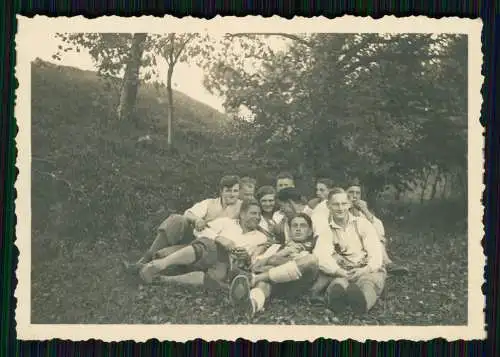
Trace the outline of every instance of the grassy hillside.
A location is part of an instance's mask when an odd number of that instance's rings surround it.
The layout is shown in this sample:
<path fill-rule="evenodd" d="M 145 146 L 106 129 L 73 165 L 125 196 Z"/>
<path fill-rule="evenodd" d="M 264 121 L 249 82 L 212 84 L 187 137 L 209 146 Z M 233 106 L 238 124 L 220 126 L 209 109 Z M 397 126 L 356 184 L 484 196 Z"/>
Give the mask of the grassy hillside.
<path fill-rule="evenodd" d="M 227 292 L 185 289 L 174 286 L 139 286 L 130 282 L 122 270 L 121 259 L 136 260 L 153 240 L 156 228 L 171 212 L 183 210 L 196 201 L 213 194 L 220 175 L 231 173 L 256 175 L 261 185 L 268 182 L 255 174 L 276 174 L 258 162 L 247 161 L 244 147 L 245 137 L 236 138 L 226 118 L 216 111 L 177 92 L 175 96 L 177 118 L 174 129 L 176 151 L 167 151 L 164 126 L 165 108 L 157 99 L 158 93 L 151 87 L 141 87 L 137 105 L 138 119 L 131 122 L 118 122 L 114 116 L 118 93 L 108 88 L 94 73 L 38 62 L 32 66 L 32 219 L 31 323 L 157 323 L 172 324 L 199 323 L 244 323 L 228 306 Z M 451 219 L 443 220 L 442 207 L 423 207 L 425 215 L 411 219 L 409 211 L 394 209 L 387 213 L 386 228 L 390 240 L 389 253 L 408 264 L 412 271 L 403 279 L 389 278 L 383 298 L 368 315 L 358 318 L 349 312 L 337 315 L 320 306 L 310 304 L 306 297 L 298 301 L 273 300 L 255 322 L 265 324 L 325 324 L 414 325 L 465 324 L 467 317 L 467 236 L 464 229 L 452 229 Z M 153 141 L 138 142 L 139 137 L 150 134 Z M 444 221 L 438 225 L 428 221 L 433 215 Z M 395 221 L 404 215 L 404 221 Z"/>
<path fill-rule="evenodd" d="M 182 210 L 200 198 L 213 194 L 220 175 L 233 171 L 235 165 L 227 165 L 231 160 L 232 139 L 227 128 L 228 119 L 218 111 L 183 94 L 175 92 L 174 152 L 167 151 L 165 122 L 166 106 L 158 101 L 158 92 L 151 86 L 141 86 L 138 97 L 136 121 L 118 122 L 114 114 L 119 92 L 92 72 L 36 61 L 32 66 L 32 82 L 33 228 L 38 236 L 65 237 L 71 232 L 71 239 L 95 239 L 120 232 L 121 239 L 128 237 L 136 244 L 136 236 L 150 236 L 153 229 L 168 212 Z M 152 137 L 153 141 L 139 142 L 138 138 L 147 134 Z"/>

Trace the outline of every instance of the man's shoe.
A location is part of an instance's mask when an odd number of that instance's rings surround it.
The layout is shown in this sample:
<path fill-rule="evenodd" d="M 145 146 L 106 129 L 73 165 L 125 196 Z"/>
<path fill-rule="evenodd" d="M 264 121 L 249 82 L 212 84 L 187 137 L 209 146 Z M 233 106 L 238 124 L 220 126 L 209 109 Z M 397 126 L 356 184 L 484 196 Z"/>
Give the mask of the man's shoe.
<path fill-rule="evenodd" d="M 387 273 L 390 275 L 399 276 L 403 276 L 408 274 L 409 273 L 409 269 L 405 266 L 401 265 L 391 262 L 392 263 L 387 264 L 385 268 L 386 268 Z"/>
<path fill-rule="evenodd" d="M 255 313 L 255 305 L 253 301 L 250 296 L 250 292 L 251 288 L 250 282 L 247 276 L 243 275 L 238 275 L 232 280 L 230 288 L 230 298 L 231 302 L 235 308 L 242 312 L 249 318 L 253 317 Z"/>
<path fill-rule="evenodd" d="M 141 269 L 139 271 L 139 275 L 142 280 L 147 283 L 150 284 L 154 281 L 153 280 L 157 273 L 156 269 L 152 263 L 148 263 L 148 264 L 143 265 Z"/>
<path fill-rule="evenodd" d="M 328 307 L 333 311 L 338 313 L 344 311 L 346 306 L 348 303 L 346 297 L 346 290 L 343 285 L 334 281 L 327 287 L 325 295 L 325 301 Z"/>
<path fill-rule="evenodd" d="M 368 303 L 365 295 L 359 286 L 353 283 L 351 283 L 346 290 L 346 295 L 352 310 L 357 314 L 362 314 L 368 312 Z"/>

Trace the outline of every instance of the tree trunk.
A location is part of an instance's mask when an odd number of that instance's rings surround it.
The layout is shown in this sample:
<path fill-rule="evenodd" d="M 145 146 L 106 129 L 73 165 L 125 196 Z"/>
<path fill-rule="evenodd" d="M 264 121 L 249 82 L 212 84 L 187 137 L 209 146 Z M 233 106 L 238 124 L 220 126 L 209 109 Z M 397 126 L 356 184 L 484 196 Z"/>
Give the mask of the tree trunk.
<path fill-rule="evenodd" d="M 422 185 L 422 189 L 420 197 L 420 203 L 422 204 L 424 202 L 426 189 L 428 184 L 429 179 L 431 172 L 425 173 L 425 170 L 424 173 L 425 179 Z"/>
<path fill-rule="evenodd" d="M 447 198 L 447 194 L 448 180 L 448 174 L 445 172 L 443 175 L 442 179 L 443 181 L 443 187 L 441 197 L 443 199 Z"/>
<path fill-rule="evenodd" d="M 121 88 L 120 99 L 117 111 L 118 120 L 126 120 L 130 119 L 135 107 L 136 100 L 138 89 L 139 81 L 138 79 L 142 56 L 144 49 L 144 45 L 147 35 L 146 33 L 137 33 L 133 35 L 132 45 L 130 51 L 129 57 L 126 64 L 125 72 Z"/>
<path fill-rule="evenodd" d="M 439 167 L 437 167 L 435 175 L 435 179 L 432 187 L 430 199 L 432 200 L 435 198 L 437 187 L 438 181 L 439 183 L 440 176 L 440 172 Z"/>
<path fill-rule="evenodd" d="M 168 100 L 167 123 L 167 146 L 170 150 L 172 148 L 172 144 L 173 134 L 172 124 L 174 117 L 173 91 L 172 88 L 172 79 L 174 64 L 170 64 L 167 75 L 167 94 Z"/>

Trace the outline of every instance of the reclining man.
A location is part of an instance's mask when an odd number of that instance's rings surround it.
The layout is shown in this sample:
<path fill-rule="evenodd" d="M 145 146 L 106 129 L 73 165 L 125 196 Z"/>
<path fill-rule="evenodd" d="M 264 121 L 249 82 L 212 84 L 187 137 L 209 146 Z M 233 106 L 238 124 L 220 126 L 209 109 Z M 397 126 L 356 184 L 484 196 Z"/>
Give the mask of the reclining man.
<path fill-rule="evenodd" d="M 382 221 L 373 214 L 368 208 L 367 202 L 361 199 L 361 186 L 359 182 L 355 181 L 347 190 L 348 197 L 352 204 L 351 213 L 356 216 L 363 215 L 366 219 L 372 223 L 379 236 L 382 244 L 384 264 L 388 273 L 391 274 L 397 274 L 402 275 L 408 273 L 408 268 L 404 266 L 394 263 L 389 257 L 387 251 L 387 241 L 385 235 L 385 229 Z"/>
<path fill-rule="evenodd" d="M 194 241 L 181 249 L 165 257 L 154 260 L 143 266 L 139 273 L 144 282 L 150 283 L 165 270 L 174 266 L 190 266 L 193 272 L 175 276 L 163 276 L 158 278 L 163 282 L 172 282 L 193 285 L 202 285 L 207 283 L 207 279 L 219 283 L 225 280 L 233 265 L 239 265 L 242 257 L 249 260 L 247 264 L 251 263 L 252 259 L 263 252 L 267 247 L 268 238 L 263 233 L 257 230 L 261 218 L 260 213 L 260 204 L 254 199 L 243 201 L 238 220 L 225 217 L 216 219 L 210 222 L 210 226 L 203 230 Z"/>
<path fill-rule="evenodd" d="M 183 215 L 173 214 L 160 224 L 156 238 L 150 247 L 141 259 L 136 263 L 131 266 L 135 267 L 139 267 L 157 257 L 165 256 L 191 243 L 199 233 L 205 229 L 209 223 L 215 219 L 222 217 L 227 217 L 233 219 L 238 218 L 240 212 L 241 202 L 238 198 L 239 194 L 239 176 L 225 176 L 220 179 L 219 188 L 220 197 L 216 198 L 210 198 L 197 203 L 192 207 L 186 210 Z"/>
<path fill-rule="evenodd" d="M 316 279 L 318 272 L 318 265 L 317 258 L 311 254 L 315 241 L 313 234 L 311 217 L 304 213 L 298 213 L 288 218 L 290 234 L 289 240 L 283 243 L 271 245 L 265 253 L 255 258 L 249 272 L 244 272 L 238 275 L 232 280 L 230 290 L 230 298 L 234 306 L 251 317 L 257 312 L 263 309 L 266 301 L 272 295 L 284 295 L 288 297 L 304 295 L 311 287 Z"/>
<path fill-rule="evenodd" d="M 382 246 L 378 235 L 373 225 L 363 216 L 356 217 L 350 211 L 351 203 L 346 192 L 340 188 L 334 188 L 329 192 L 328 204 L 329 212 L 322 215 L 315 215 L 314 227 L 317 239 L 313 253 L 317 257 L 322 278 L 328 280 L 325 299 L 328 306 L 334 310 L 339 311 L 350 305 L 355 312 L 362 313 L 369 311 L 378 299 L 384 287 L 386 276 L 383 259 Z"/>

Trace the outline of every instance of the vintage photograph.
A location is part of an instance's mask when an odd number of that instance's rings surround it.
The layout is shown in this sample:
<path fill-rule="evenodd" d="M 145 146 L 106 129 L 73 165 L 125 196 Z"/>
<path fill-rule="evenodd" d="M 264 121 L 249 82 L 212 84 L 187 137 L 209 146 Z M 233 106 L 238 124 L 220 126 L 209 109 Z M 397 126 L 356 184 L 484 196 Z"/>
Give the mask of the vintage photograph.
<path fill-rule="evenodd" d="M 368 19 L 343 31 L 328 28 L 334 20 L 305 19 L 280 25 L 279 19 L 254 19 L 251 27 L 239 26 L 236 20 L 216 19 L 213 31 L 209 21 L 153 19 L 149 31 L 147 19 L 37 19 L 21 20 L 17 42 L 20 90 L 15 114 L 19 125 L 18 158 L 17 245 L 20 251 L 17 324 L 33 330 L 24 336 L 51 328 L 66 335 L 73 325 L 137 327 L 164 329 L 161 336 L 168 339 L 180 326 L 202 326 L 206 330 L 224 327 L 237 339 L 239 327 L 258 325 L 264 339 L 266 328 L 319 328 L 319 336 L 337 338 L 331 327 L 349 327 L 369 339 L 369 331 L 392 326 L 392 339 L 407 331 L 434 327 L 434 337 L 446 336 L 447 327 L 480 338 L 484 333 L 482 290 L 484 258 L 480 242 L 483 237 L 482 214 L 483 141 L 479 121 L 481 98 L 481 22 L 433 20 L 434 27 L 416 25 L 408 19 L 378 28 L 385 21 Z M 85 337 L 101 338 L 100 332 L 85 329 Z"/>

